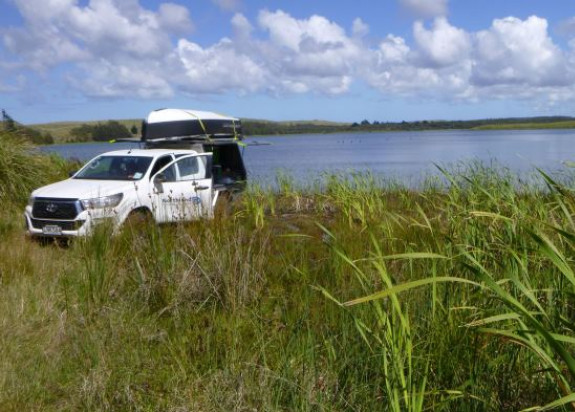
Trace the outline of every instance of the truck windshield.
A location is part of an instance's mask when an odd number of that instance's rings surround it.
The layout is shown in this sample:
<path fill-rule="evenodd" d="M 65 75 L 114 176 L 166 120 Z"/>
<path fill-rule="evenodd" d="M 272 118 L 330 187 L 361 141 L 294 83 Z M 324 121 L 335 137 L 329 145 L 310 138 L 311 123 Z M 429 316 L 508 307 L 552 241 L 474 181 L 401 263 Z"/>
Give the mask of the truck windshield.
<path fill-rule="evenodd" d="M 80 170 L 74 177 L 74 179 L 116 180 L 140 180 L 146 173 L 152 161 L 153 157 L 141 156 L 101 156 L 94 159 Z"/>

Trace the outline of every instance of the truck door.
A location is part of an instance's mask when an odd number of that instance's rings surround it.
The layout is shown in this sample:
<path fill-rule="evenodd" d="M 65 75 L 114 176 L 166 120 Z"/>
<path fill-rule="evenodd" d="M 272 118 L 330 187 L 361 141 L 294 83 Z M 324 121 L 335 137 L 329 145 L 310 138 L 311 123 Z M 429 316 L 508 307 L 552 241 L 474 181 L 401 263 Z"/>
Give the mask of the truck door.
<path fill-rule="evenodd" d="M 186 155 L 178 158 L 166 166 L 152 177 L 152 194 L 153 212 L 157 222 L 168 222 L 187 221 L 205 217 L 210 217 L 214 214 L 212 209 L 213 189 L 211 171 L 211 154 L 201 154 L 199 155 Z"/>

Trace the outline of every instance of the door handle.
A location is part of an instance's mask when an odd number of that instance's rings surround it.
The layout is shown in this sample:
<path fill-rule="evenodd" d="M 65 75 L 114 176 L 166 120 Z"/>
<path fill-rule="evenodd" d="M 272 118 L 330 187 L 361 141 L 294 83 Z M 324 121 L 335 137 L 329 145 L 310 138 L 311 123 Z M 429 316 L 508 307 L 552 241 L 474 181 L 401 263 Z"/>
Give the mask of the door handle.
<path fill-rule="evenodd" d="M 195 185 L 194 187 L 195 191 L 201 191 L 209 189 L 209 186 L 199 186 Z"/>

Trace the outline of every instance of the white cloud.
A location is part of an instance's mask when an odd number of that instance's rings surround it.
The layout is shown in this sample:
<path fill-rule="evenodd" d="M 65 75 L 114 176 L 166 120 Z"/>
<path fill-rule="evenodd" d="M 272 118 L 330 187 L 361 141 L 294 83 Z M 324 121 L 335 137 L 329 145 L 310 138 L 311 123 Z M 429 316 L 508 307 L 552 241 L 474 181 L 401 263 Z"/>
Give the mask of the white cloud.
<path fill-rule="evenodd" d="M 261 11 L 258 18 L 259 29 L 268 34 L 269 38 L 265 39 L 253 38 L 252 33 L 257 29 L 241 14 L 234 15 L 231 22 L 234 34 L 233 39 L 223 39 L 215 45 L 205 48 L 193 42 L 183 39 L 178 42 L 177 57 L 185 72 L 178 80 L 181 88 L 192 93 L 219 93 L 234 90 L 241 93 L 267 92 L 272 94 L 293 93 L 309 93 L 340 94 L 346 92 L 352 83 L 354 62 L 360 58 L 361 48 L 355 40 L 347 36 L 344 29 L 320 16 L 313 16 L 308 19 L 299 20 L 282 11 L 271 12 Z M 364 25 L 363 30 L 369 29 Z"/>
<path fill-rule="evenodd" d="M 379 90 L 385 95 L 395 94 L 407 96 L 418 96 L 428 98 L 441 98 L 448 95 L 454 98 L 463 98 L 468 91 L 467 79 L 470 68 L 470 62 L 464 60 L 451 66 L 440 67 L 435 65 L 431 67 L 421 66 L 419 55 L 421 51 L 411 49 L 401 37 L 390 35 L 381 42 L 378 49 L 374 52 L 370 63 L 362 72 L 362 76 L 368 84 Z"/>
<path fill-rule="evenodd" d="M 446 18 L 441 17 L 434 20 L 432 30 L 427 30 L 420 21 L 416 22 L 414 26 L 414 37 L 425 65 L 442 67 L 459 63 L 465 61 L 468 57 L 471 47 L 471 42 L 468 34 L 463 30 L 450 25 Z"/>
<path fill-rule="evenodd" d="M 159 8 L 158 17 L 159 25 L 164 29 L 169 32 L 182 34 L 186 34 L 192 31 L 193 27 L 190 17 L 188 9 L 183 6 L 171 3 L 162 3 Z"/>
<path fill-rule="evenodd" d="M 264 49 L 263 57 L 268 63 L 269 68 L 286 78 L 290 90 L 313 90 L 330 94 L 337 94 L 347 91 L 351 83 L 351 78 L 356 66 L 363 60 L 362 53 L 362 46 L 352 38 L 347 36 L 343 28 L 321 16 L 314 15 L 307 19 L 299 20 L 282 11 L 271 12 L 267 11 L 261 11 L 258 19 L 260 26 L 270 34 L 269 42 Z M 369 29 L 363 22 L 357 20 L 354 24 L 355 29 L 365 32 Z M 290 86 L 297 83 L 295 88 Z"/>
<path fill-rule="evenodd" d="M 460 100 L 474 101 L 495 98 L 530 99 L 538 105 L 553 104 L 568 100 L 575 100 L 575 50 L 561 50 L 548 35 L 546 19 L 531 17 L 525 20 L 510 17 L 495 20 L 489 29 L 475 33 L 469 33 L 450 25 L 445 18 L 437 18 L 429 31 L 419 22 L 414 23 L 414 44 L 410 47 L 403 38 L 390 35 L 382 41 L 372 57 L 369 67 L 362 71 L 362 76 L 368 84 L 386 94 L 397 94 L 425 98 L 455 101 Z"/>
<path fill-rule="evenodd" d="M 408 11 L 414 15 L 419 18 L 429 18 L 445 16 L 447 15 L 448 7 L 448 0 L 400 0 L 400 4 Z"/>
<path fill-rule="evenodd" d="M 369 32 L 369 26 L 365 23 L 364 23 L 362 19 L 359 18 L 355 18 L 353 22 L 352 31 L 353 35 L 357 37 L 362 37 L 366 36 Z"/>
<path fill-rule="evenodd" d="M 6 48 L 27 66 L 37 71 L 44 72 L 61 65 L 77 64 L 78 70 L 69 70 L 67 77 L 75 87 L 91 96 L 122 96 L 133 95 L 153 97 L 163 97 L 172 95 L 173 91 L 168 79 L 164 78 L 165 66 L 159 62 L 165 62 L 173 51 L 171 36 L 187 33 L 193 28 L 188 11 L 185 7 L 171 3 L 160 3 L 157 13 L 144 8 L 135 0 L 90 0 L 86 6 L 80 6 L 77 0 L 14 0 L 25 22 L 24 27 L 10 28 L 4 32 L 2 39 Z"/>
<path fill-rule="evenodd" d="M 388 35 L 387 38 L 380 43 L 379 49 L 376 53 L 378 60 L 378 64 L 387 63 L 391 65 L 396 64 L 406 64 L 410 51 L 410 49 L 403 38 L 391 35 Z"/>
<path fill-rule="evenodd" d="M 192 93 L 221 93 L 235 90 L 243 93 L 263 90 L 269 81 L 269 73 L 248 56 L 235 50 L 233 43 L 226 38 L 213 46 L 205 49 L 194 43 L 183 39 L 178 42 L 177 54 L 184 68 L 185 72 L 180 81 L 180 88 Z"/>
<path fill-rule="evenodd" d="M 506 85 L 556 86 L 572 84 L 573 78 L 571 71 L 568 67 L 565 56 L 558 46 L 553 43 L 547 32 L 547 20 L 533 16 L 523 21 L 519 19 L 511 17 L 494 21 L 490 29 L 477 33 L 474 60 L 475 62 L 472 81 L 477 86 Z"/>
<path fill-rule="evenodd" d="M 82 61 L 92 58 L 105 59 L 120 55 L 143 58 L 159 58 L 172 48 L 170 35 L 183 33 L 191 30 L 191 22 L 186 8 L 170 3 L 161 3 L 157 14 L 141 7 L 137 0 L 91 0 L 87 6 L 83 7 L 73 0 L 14 0 L 26 23 L 25 27 L 8 30 L 3 37 L 5 46 L 15 54 L 24 55 L 31 66 L 35 68 L 48 68 L 61 62 Z"/>
<path fill-rule="evenodd" d="M 34 70 L 43 72 L 50 67 L 57 65 L 64 62 L 77 62 L 87 60 L 91 54 L 69 39 L 60 35 L 57 29 L 47 26 L 45 27 L 38 27 L 35 31 L 30 31 L 20 28 L 14 28 L 6 30 L 3 39 L 4 44 L 11 53 L 18 56 L 19 60 L 23 61 L 23 65 Z"/>
<path fill-rule="evenodd" d="M 331 22 L 322 16 L 313 15 L 309 19 L 299 20 L 280 10 L 275 12 L 270 12 L 265 10 L 260 12 L 258 20 L 261 26 L 270 32 L 271 39 L 276 45 L 287 47 L 295 51 L 300 50 L 300 46 L 303 41 L 310 39 L 318 44 L 328 45 L 339 44 L 343 45 L 348 42 L 344 29 L 335 23 Z"/>
<path fill-rule="evenodd" d="M 170 98 L 174 96 L 174 89 L 167 79 L 158 75 L 162 69 L 161 65 L 155 64 L 148 66 L 144 66 L 133 63 L 122 64 L 112 63 L 108 61 L 102 61 L 97 64 L 81 64 L 82 72 L 74 76 L 69 74 L 69 80 L 72 85 L 89 97 L 106 98 L 132 98 L 137 97 L 146 99 L 155 98 Z"/>
<path fill-rule="evenodd" d="M 357 17 L 348 29 L 318 14 L 299 19 L 284 11 L 261 10 L 254 22 L 237 12 L 230 20 L 232 36 L 205 45 L 191 37 L 192 21 L 187 7 L 167 2 L 159 4 L 157 10 L 146 9 L 138 0 L 91 0 L 83 6 L 76 0 L 13 0 L 22 14 L 24 25 L 0 32 L 5 49 L 0 48 L 0 74 L 3 80 L 0 91 L 14 91 L 15 86 L 27 88 L 25 78 L 17 81 L 15 76 L 30 69 L 43 74 L 45 81 L 51 81 L 50 70 L 55 67 L 77 91 L 91 97 L 121 98 L 131 96 L 146 98 L 169 98 L 179 94 L 270 93 L 274 95 L 314 93 L 334 95 L 348 93 L 354 83 L 363 82 L 386 96 L 398 95 L 432 99 L 469 100 L 505 97 L 546 100 L 552 103 L 575 99 L 575 39 L 572 48 L 561 49 L 550 37 L 546 20 L 536 16 L 523 20 L 511 17 L 494 21 L 490 28 L 475 33 L 453 26 L 444 16 L 448 1 L 430 2 L 404 0 L 404 5 L 436 17 L 427 24 L 417 20 L 413 25 L 413 41 L 389 33 L 375 45 L 366 23 Z"/>
<path fill-rule="evenodd" d="M 59 29 L 73 38 L 85 43 L 88 49 L 95 51 L 99 57 L 110 55 L 123 54 L 143 58 L 158 58 L 171 48 L 170 34 L 180 34 L 186 26 L 190 27 L 191 23 L 187 15 L 183 14 L 178 19 L 173 14 L 182 7 L 165 3 L 160 5 L 160 13 L 153 13 L 134 4 L 129 13 L 122 10 L 126 5 L 118 0 L 92 0 L 87 7 L 73 7 L 58 25 Z M 173 26 L 169 23 L 177 23 Z"/>
<path fill-rule="evenodd" d="M 404 38 L 392 35 L 388 35 L 371 54 L 370 64 L 366 66 L 362 72 L 362 76 L 369 85 L 379 90 L 385 95 L 396 94 L 406 96 L 417 96 L 432 99 L 441 99 L 449 95 L 452 99 L 465 99 L 470 93 L 468 79 L 472 64 L 469 56 L 472 45 L 468 33 L 450 25 L 445 18 L 436 18 L 430 30 L 426 29 L 421 22 L 416 22 L 413 27 L 415 44 L 411 48 Z"/>
<path fill-rule="evenodd" d="M 253 31 L 254 28 L 247 18 L 243 14 L 238 13 L 233 16 L 231 22 L 234 33 L 237 38 L 244 39 L 248 39 Z"/>

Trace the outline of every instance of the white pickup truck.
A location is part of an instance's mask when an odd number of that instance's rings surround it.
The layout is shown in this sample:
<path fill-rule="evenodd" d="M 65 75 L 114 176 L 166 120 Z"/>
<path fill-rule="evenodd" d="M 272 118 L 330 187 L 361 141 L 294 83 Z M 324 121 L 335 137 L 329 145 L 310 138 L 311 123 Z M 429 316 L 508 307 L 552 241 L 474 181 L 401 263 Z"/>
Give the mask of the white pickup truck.
<path fill-rule="evenodd" d="M 35 190 L 31 195 L 25 214 L 28 235 L 37 236 L 61 236 L 68 237 L 89 235 L 100 221 L 110 221 L 117 229 L 130 217 L 149 216 L 159 223 L 185 221 L 213 217 L 215 207 L 222 193 L 232 193 L 242 188 L 245 183 L 246 174 L 238 147 L 238 120 L 206 112 L 197 112 L 174 109 L 164 109 L 151 113 L 144 122 L 142 141 L 145 148 L 121 150 L 104 153 L 94 158 L 68 179 Z M 226 120 L 233 120 L 233 133 L 210 133 L 209 127 L 220 131 Z M 197 133 L 198 121 L 201 125 L 201 133 Z"/>

